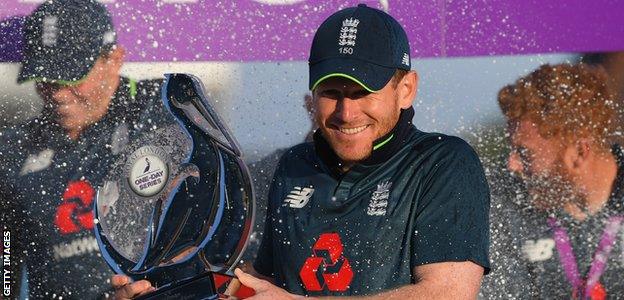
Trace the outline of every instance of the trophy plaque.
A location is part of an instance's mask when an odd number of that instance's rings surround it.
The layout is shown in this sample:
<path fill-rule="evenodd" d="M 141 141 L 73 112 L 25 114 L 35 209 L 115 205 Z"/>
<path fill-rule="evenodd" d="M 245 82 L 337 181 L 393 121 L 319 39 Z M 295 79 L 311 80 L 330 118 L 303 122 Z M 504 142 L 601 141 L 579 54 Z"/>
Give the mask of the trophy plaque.
<path fill-rule="evenodd" d="M 225 281 L 233 276 L 233 271 L 245 248 L 254 220 L 255 204 L 249 172 L 242 160 L 240 147 L 227 127 L 213 108 L 201 82 L 194 76 L 187 74 L 167 74 L 161 94 L 164 107 L 170 114 L 170 120 L 157 124 L 152 120 L 149 129 L 126 146 L 112 167 L 103 184 L 98 190 L 95 205 L 95 233 L 103 258 L 116 273 L 127 275 L 134 280 L 147 279 L 158 289 L 142 299 L 182 298 L 189 299 L 217 299 L 223 291 Z"/>

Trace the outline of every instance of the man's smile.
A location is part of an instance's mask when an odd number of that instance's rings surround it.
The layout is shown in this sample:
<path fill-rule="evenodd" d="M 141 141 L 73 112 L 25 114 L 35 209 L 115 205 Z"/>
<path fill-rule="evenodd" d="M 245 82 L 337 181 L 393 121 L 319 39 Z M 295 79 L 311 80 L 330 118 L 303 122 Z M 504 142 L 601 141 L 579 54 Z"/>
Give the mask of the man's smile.
<path fill-rule="evenodd" d="M 353 135 L 361 132 L 368 128 L 371 125 L 362 125 L 364 126 L 352 127 L 337 127 L 337 128 L 341 133 L 349 135 Z"/>

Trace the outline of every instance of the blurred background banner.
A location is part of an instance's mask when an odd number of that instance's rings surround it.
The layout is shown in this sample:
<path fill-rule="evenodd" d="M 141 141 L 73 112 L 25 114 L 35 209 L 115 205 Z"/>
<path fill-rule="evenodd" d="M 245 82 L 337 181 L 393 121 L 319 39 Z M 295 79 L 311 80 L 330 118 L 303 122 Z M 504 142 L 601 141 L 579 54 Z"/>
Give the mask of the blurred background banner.
<path fill-rule="evenodd" d="M 341 8 L 362 3 L 388 11 L 404 25 L 411 41 L 412 57 L 417 58 L 525 54 L 564 52 L 612 51 L 624 48 L 624 1 L 614 0 L 533 0 L 523 1 L 509 0 L 493 1 L 457 0 L 402 1 L 398 0 L 358 1 L 266 0 L 216 1 L 208 0 L 101 0 L 111 11 L 116 24 L 120 43 L 128 49 L 128 60 L 136 62 L 163 61 L 306 61 L 314 30 L 327 16 Z M 3 0 L 0 9 L 0 62 L 20 61 L 20 17 L 29 13 L 43 0 Z"/>

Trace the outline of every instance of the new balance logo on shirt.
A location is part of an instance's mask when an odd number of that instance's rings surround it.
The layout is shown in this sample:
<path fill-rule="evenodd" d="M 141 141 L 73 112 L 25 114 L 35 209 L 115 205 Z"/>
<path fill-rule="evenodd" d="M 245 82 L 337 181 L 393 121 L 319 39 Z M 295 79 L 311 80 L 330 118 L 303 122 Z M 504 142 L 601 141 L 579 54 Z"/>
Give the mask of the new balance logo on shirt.
<path fill-rule="evenodd" d="M 20 171 L 19 176 L 23 176 L 24 175 L 41 171 L 47 168 L 52 164 L 52 160 L 54 155 L 54 151 L 50 149 L 45 149 L 39 153 L 35 155 L 36 154 L 31 154 L 24 162 Z"/>
<path fill-rule="evenodd" d="M 284 200 L 283 206 L 288 206 L 292 208 L 302 208 L 308 203 L 311 198 L 314 191 L 313 186 L 302 188 L 297 186 L 290 192 Z"/>
<path fill-rule="evenodd" d="M 526 240 L 521 249 L 526 259 L 532 262 L 544 261 L 550 259 L 553 255 L 553 250 L 555 246 L 555 241 L 550 238 L 542 238 L 544 239 L 532 240 Z"/>

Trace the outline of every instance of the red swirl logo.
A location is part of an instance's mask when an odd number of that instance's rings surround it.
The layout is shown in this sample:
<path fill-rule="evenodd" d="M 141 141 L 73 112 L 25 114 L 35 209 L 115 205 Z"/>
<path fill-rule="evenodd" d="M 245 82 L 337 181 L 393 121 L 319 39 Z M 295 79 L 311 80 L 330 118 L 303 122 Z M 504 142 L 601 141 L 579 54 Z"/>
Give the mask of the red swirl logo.
<path fill-rule="evenodd" d="M 347 258 L 343 257 L 343 247 L 338 233 L 325 233 L 320 235 L 313 248 L 313 253 L 311 257 L 307 258 L 299 273 L 301 279 L 307 291 L 322 291 L 326 287 L 329 291 L 338 292 L 343 292 L 347 290 L 353 278 L 353 271 Z"/>
<path fill-rule="evenodd" d="M 92 203 L 95 195 L 95 191 L 88 181 L 81 180 L 79 181 L 70 181 L 62 197 L 63 203 L 58 206 L 54 222 L 62 235 L 72 234 L 78 232 L 83 229 L 93 229 L 94 225 L 93 221 L 94 217 L 92 209 Z"/>

